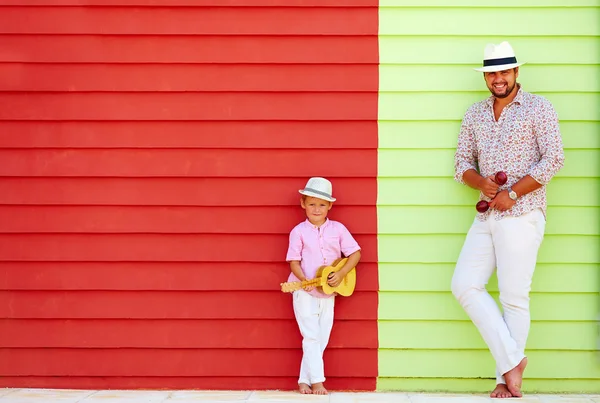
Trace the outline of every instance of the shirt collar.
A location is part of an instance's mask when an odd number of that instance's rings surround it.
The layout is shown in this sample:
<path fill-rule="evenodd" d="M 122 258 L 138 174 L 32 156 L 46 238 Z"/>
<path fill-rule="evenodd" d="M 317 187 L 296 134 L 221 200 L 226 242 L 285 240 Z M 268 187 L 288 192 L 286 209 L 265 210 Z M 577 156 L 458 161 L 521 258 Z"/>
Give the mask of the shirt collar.
<path fill-rule="evenodd" d="M 305 225 L 311 228 L 312 229 L 316 229 L 319 227 L 317 227 L 310 222 L 308 218 L 305 221 Z M 318 228 L 324 228 L 328 226 L 330 220 L 328 219 L 330 218 L 326 218 L 326 221 Z"/>

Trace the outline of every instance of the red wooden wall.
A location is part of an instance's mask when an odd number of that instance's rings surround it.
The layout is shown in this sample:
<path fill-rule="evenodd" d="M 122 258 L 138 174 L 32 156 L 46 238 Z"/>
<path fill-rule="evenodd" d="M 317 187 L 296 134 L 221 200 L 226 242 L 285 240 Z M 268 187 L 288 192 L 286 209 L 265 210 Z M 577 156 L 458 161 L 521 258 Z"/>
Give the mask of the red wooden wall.
<path fill-rule="evenodd" d="M 347 224 L 363 248 L 358 290 L 350 299 L 337 299 L 337 320 L 325 361 L 330 389 L 374 389 L 377 372 L 377 239 L 376 214 L 378 49 L 376 0 L 0 0 L 0 386 L 21 387 L 250 389 L 295 388 L 301 354 L 299 333 L 293 318 L 290 296 L 279 292 L 278 284 L 290 273 L 285 260 L 288 233 L 303 217 L 297 192 L 311 175 L 332 179 L 337 202 L 330 216 Z"/>

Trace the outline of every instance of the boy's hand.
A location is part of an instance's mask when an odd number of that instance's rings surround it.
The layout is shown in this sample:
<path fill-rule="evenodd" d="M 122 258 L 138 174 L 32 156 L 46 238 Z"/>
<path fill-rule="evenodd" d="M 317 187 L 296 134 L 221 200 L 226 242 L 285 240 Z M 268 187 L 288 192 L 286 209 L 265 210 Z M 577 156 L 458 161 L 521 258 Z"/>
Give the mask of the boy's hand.
<path fill-rule="evenodd" d="M 338 272 L 331 273 L 328 277 L 327 283 L 332 287 L 337 287 L 343 280 L 345 276 L 345 275 L 340 273 L 340 271 L 336 271 Z"/>
<path fill-rule="evenodd" d="M 315 289 L 315 286 L 314 286 L 307 285 L 302 287 L 305 291 L 309 292 Z"/>

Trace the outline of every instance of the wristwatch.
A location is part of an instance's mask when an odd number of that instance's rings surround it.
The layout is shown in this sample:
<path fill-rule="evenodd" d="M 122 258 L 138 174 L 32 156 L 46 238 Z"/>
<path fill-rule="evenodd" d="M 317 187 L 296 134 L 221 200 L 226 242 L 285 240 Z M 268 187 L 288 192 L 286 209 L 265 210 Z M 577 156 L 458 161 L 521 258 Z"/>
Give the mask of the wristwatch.
<path fill-rule="evenodd" d="M 510 187 L 507 188 L 507 189 L 509 197 L 514 201 L 516 201 L 518 197 L 517 193 Z"/>

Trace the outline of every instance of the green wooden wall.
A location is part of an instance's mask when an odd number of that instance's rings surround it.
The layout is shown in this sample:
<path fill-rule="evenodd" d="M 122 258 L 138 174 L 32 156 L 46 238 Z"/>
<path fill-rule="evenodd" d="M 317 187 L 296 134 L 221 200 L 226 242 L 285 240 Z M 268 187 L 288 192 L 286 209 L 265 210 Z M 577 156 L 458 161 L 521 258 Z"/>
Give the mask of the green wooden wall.
<path fill-rule="evenodd" d="M 453 182 L 453 157 L 461 119 L 469 105 L 489 95 L 481 74 L 472 70 L 481 64 L 485 44 L 509 40 L 519 59 L 528 63 L 521 67 L 519 80 L 525 90 L 548 97 L 559 113 L 566 157 L 565 167 L 548 187 L 549 208 L 546 235 L 540 252 L 531 295 L 532 325 L 527 351 L 530 361 L 525 380 L 525 391 L 599 392 L 600 388 L 600 362 L 598 324 L 600 308 L 600 0 L 513 0 L 501 2 L 471 0 L 381 0 L 379 11 L 380 80 L 379 95 L 378 229 L 380 293 L 379 298 L 379 390 L 411 390 L 488 391 L 494 384 L 494 362 L 480 336 L 450 292 L 450 280 L 462 243 L 475 214 L 476 192 Z M 489 287 L 493 293 L 498 288 L 494 277 Z"/>

